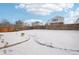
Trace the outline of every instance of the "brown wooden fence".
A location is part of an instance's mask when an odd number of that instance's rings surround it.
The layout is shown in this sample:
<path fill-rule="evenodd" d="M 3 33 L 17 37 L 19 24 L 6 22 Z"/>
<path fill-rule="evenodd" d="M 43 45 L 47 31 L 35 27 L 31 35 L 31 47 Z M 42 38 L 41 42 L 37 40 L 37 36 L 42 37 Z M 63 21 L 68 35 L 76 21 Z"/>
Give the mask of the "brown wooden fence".
<path fill-rule="evenodd" d="M 47 26 L 46 25 L 47 29 L 51 29 L 60 30 L 79 30 L 79 24 L 69 24 L 57 23 L 53 23 L 55 24 L 51 24 Z"/>
<path fill-rule="evenodd" d="M 4 28 L 0 28 L 0 32 L 12 32 L 16 29 L 13 27 L 2 27 Z"/>
<path fill-rule="evenodd" d="M 52 23 L 49 25 L 45 25 L 41 26 L 43 25 L 39 26 L 30 26 L 32 27 L 28 26 L 27 28 L 27 26 L 19 30 L 23 30 L 36 29 L 47 29 L 60 30 L 79 30 L 79 24 L 69 24 L 57 23 Z M 12 26 L 8 27 L 0 27 L 0 32 L 11 32 L 16 31 L 16 27 Z"/>

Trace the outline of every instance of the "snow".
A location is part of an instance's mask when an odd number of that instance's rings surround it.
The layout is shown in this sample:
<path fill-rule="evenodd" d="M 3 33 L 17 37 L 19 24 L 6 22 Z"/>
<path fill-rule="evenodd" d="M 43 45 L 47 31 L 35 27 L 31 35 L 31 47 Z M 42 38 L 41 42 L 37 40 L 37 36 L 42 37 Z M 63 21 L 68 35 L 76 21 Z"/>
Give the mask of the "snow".
<path fill-rule="evenodd" d="M 5 39 L 6 42 L 7 40 L 9 44 L 11 44 L 15 43 L 20 42 L 27 39 L 27 37 L 28 37 L 26 33 L 25 34 L 25 36 L 23 37 L 21 37 L 21 33 L 24 33 L 23 31 L 19 32 L 13 32 L 9 33 L 11 32 L 5 33 L 0 33 L 4 35 L 0 38 Z"/>
<path fill-rule="evenodd" d="M 19 44 L 15 46 L 10 47 L 2 49 L 0 49 L 0 54 L 13 54 L 11 55 L 18 54 L 25 54 L 26 55 L 27 54 L 36 55 L 40 54 L 45 55 L 51 55 L 49 54 L 56 55 L 54 54 L 59 55 L 64 54 L 68 55 L 71 54 L 69 55 L 74 54 L 79 54 L 79 52 L 75 50 L 79 50 L 79 31 L 71 30 L 42 30 L 38 29 L 40 30 L 27 30 L 15 32 L 11 32 L 1 33 L 0 34 L 4 34 L 3 35 L 1 38 L 8 42 L 10 44 L 12 44 L 26 40 L 30 37 L 30 38 L 31 39 L 26 42 Z M 50 47 L 47 47 L 46 45 L 53 46 L 54 46 L 54 48 Z M 25 33 L 25 34 L 22 38 L 21 33 Z M 38 42 L 43 43 L 41 44 L 38 43 Z M 42 44 L 45 44 L 45 47 L 44 45 L 43 45 Z"/>

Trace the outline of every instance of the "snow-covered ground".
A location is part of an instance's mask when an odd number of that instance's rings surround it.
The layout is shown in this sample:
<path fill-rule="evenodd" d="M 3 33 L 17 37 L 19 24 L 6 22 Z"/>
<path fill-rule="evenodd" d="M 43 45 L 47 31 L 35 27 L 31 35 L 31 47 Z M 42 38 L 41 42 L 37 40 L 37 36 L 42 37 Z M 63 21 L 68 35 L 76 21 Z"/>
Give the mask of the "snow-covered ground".
<path fill-rule="evenodd" d="M 66 55 L 73 54 L 79 54 L 79 31 L 71 30 L 26 30 L 22 31 L 14 32 L 0 33 L 1 34 L 4 36 L 1 36 L 0 41 L 3 39 L 8 42 L 8 45 L 12 44 L 26 40 L 29 40 L 25 42 L 17 45 L 2 49 L 0 49 L 0 54 L 13 54 L 11 55 L 16 54 L 43 54 L 48 55 L 46 54 L 51 54 L 55 55 L 56 54 L 61 54 L 59 55 L 64 54 L 68 54 Z M 25 33 L 25 35 L 23 36 L 21 36 L 21 33 Z M 4 45 L 1 46 L 1 43 L 0 45 L 1 47 L 4 46 Z M 30 40 L 27 39 L 30 38 Z"/>

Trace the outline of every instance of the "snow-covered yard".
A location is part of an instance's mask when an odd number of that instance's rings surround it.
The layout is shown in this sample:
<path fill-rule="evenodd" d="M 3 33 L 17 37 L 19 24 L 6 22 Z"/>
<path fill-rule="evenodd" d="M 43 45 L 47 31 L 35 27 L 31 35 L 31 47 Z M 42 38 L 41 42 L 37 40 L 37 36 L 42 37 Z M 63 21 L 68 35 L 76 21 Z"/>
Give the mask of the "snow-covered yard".
<path fill-rule="evenodd" d="M 2 47 L 6 44 L 4 43 L 7 42 L 8 42 L 7 46 L 8 45 L 14 44 L 25 40 L 27 40 L 29 41 L 24 42 L 23 43 L 8 47 L 7 49 L 7 47 L 2 49 L 0 49 L 0 54 L 46 54 L 44 55 L 50 54 L 54 54 L 52 55 L 57 54 L 61 54 L 59 55 L 64 54 L 79 54 L 79 31 L 71 30 L 26 30 L 22 31 L 14 32 L 0 33 L 2 36 L 0 37 L 0 41 L 5 40 L 4 41 L 6 42 L 3 43 L 0 42 L 0 47 Z M 22 33 L 24 33 L 24 36 L 21 36 Z M 29 37 L 29 40 L 28 39 Z"/>

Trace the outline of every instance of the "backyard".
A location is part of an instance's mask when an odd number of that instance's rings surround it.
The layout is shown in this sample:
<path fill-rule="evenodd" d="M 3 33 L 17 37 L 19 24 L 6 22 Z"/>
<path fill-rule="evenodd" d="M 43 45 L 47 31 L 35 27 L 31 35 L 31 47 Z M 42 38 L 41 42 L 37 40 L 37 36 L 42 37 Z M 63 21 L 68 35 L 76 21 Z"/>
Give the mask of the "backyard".
<path fill-rule="evenodd" d="M 59 55 L 63 54 L 61 55 L 65 54 L 67 55 L 72 54 L 70 55 L 75 54 L 79 54 L 79 31 L 73 30 L 48 30 L 37 29 L 33 30 L 26 30 L 14 32 L 4 32 L 0 33 L 0 52 L 1 56 L 3 54 L 13 54 L 11 55 L 16 54 L 14 55 L 19 54 L 27 54 L 25 55 L 30 54 L 34 55 L 38 54 L 37 55 L 41 54 L 50 55 L 50 54 L 55 55 L 55 54 Z"/>

